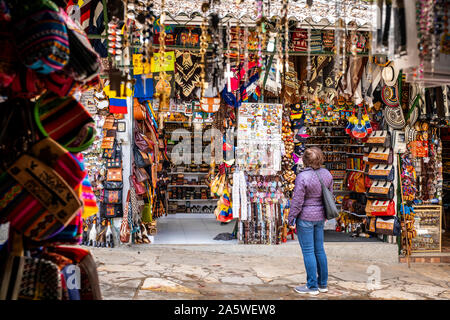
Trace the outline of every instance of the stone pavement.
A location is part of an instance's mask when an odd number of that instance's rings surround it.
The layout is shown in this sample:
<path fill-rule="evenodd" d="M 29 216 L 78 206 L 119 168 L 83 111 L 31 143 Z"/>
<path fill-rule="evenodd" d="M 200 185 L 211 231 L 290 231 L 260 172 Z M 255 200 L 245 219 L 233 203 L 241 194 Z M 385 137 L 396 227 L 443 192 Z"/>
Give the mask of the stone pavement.
<path fill-rule="evenodd" d="M 89 248 L 98 264 L 98 270 L 103 298 L 124 300 L 133 299 L 144 300 L 209 299 L 213 300 L 238 299 L 266 300 L 289 299 L 434 299 L 444 300 L 450 299 L 450 264 L 412 264 L 409 270 L 406 264 L 391 261 L 387 262 L 380 258 L 375 262 L 365 258 L 359 259 L 351 255 L 339 257 L 329 253 L 329 292 L 314 297 L 299 295 L 293 291 L 293 287 L 305 283 L 306 277 L 300 249 L 298 244 L 291 243 L 278 246 L 234 245 L 215 246 L 211 245 L 145 245 L 123 246 L 116 248 Z M 346 249 L 346 244 L 339 244 L 342 252 L 354 251 L 351 246 Z M 359 244 L 366 252 L 371 250 L 370 244 Z M 326 243 L 326 252 L 333 251 L 332 247 Z"/>

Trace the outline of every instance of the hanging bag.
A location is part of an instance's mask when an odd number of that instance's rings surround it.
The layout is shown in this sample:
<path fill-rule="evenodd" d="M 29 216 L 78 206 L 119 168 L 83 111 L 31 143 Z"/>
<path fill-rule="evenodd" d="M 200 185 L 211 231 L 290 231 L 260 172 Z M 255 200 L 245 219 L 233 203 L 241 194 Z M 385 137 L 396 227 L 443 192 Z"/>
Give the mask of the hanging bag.
<path fill-rule="evenodd" d="M 374 181 L 367 194 L 367 197 L 371 199 L 386 200 L 392 200 L 394 197 L 394 187 L 392 183 L 387 181 L 383 182 L 384 181 Z"/>
<path fill-rule="evenodd" d="M 107 181 L 120 182 L 122 182 L 122 168 L 110 168 L 112 169 L 107 169 Z"/>
<path fill-rule="evenodd" d="M 381 217 L 377 217 L 375 223 L 375 232 L 378 234 L 383 234 L 388 235 L 399 236 L 401 233 L 401 226 L 400 221 L 398 217 L 387 218 Z"/>
<path fill-rule="evenodd" d="M 382 130 L 378 131 L 374 131 L 368 138 L 365 144 L 370 147 L 382 147 L 389 148 L 391 145 L 391 134 L 386 130 Z"/>
<path fill-rule="evenodd" d="M 84 151 L 92 145 L 96 135 L 95 122 L 86 109 L 73 97 L 60 97 L 53 93 L 47 93 L 36 102 L 34 109 L 34 115 L 37 126 L 44 137 L 50 137 L 66 148 L 69 151 L 74 153 Z"/>
<path fill-rule="evenodd" d="M 370 179 L 377 180 L 382 180 L 393 181 L 394 179 L 394 169 L 393 165 L 381 164 L 374 164 L 376 165 L 367 166 L 366 173 Z"/>
<path fill-rule="evenodd" d="M 35 12 L 30 13 L 28 16 L 14 24 L 18 53 L 21 60 L 27 67 L 43 74 L 48 74 L 55 71 L 63 69 L 69 61 L 70 50 L 69 45 L 69 37 L 64 20 L 62 9 L 53 4 L 54 6 L 42 7 Z"/>
<path fill-rule="evenodd" d="M 122 204 L 122 189 L 114 190 L 103 189 L 104 195 L 103 199 L 103 203 L 112 204 Z"/>
<path fill-rule="evenodd" d="M 130 227 L 129 216 L 131 207 L 130 198 L 130 190 L 128 190 L 126 202 L 123 216 L 120 228 L 120 241 L 123 243 L 128 243 L 130 239 L 131 228 Z"/>
<path fill-rule="evenodd" d="M 365 211 L 368 216 L 393 216 L 396 214 L 395 209 L 395 202 L 392 200 L 383 201 L 381 200 L 368 200 L 366 206 Z"/>
<path fill-rule="evenodd" d="M 392 164 L 393 160 L 393 155 L 392 150 L 391 148 L 375 147 L 376 148 L 372 148 L 369 154 L 368 158 L 369 162 L 376 163 L 388 164 Z"/>
<path fill-rule="evenodd" d="M 134 119 L 137 120 L 141 121 L 146 119 L 146 110 L 144 106 L 142 106 L 142 105 L 137 98 L 134 98 L 133 109 Z"/>
<path fill-rule="evenodd" d="M 339 211 L 338 211 L 333 193 L 327 188 L 325 186 L 322 180 L 322 179 L 316 170 L 314 170 L 320 182 L 322 191 L 322 199 L 327 220 L 331 220 L 334 219 L 339 216 Z"/>

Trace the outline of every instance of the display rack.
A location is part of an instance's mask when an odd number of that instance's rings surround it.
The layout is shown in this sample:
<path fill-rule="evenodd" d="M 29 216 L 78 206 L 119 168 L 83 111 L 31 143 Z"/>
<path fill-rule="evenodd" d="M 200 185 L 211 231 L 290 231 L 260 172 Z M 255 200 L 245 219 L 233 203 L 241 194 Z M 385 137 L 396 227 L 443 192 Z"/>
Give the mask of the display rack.
<path fill-rule="evenodd" d="M 442 218 L 442 206 L 420 205 L 414 206 L 415 218 L 414 224 L 418 235 L 412 239 L 412 253 L 421 252 L 441 252 L 442 244 L 442 232 L 441 228 Z"/>

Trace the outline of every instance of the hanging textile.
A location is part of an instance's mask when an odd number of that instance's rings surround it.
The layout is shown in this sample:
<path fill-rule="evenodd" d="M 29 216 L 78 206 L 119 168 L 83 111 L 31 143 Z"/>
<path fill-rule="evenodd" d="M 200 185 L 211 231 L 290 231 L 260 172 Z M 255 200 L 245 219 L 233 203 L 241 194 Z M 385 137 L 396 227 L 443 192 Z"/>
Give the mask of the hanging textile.
<path fill-rule="evenodd" d="M 176 87 L 175 85 L 176 95 L 178 99 L 185 100 L 192 100 L 194 97 L 194 91 L 196 88 L 196 84 L 200 81 L 200 77 L 201 67 L 200 62 L 201 58 L 200 54 L 191 53 L 187 51 L 178 51 L 178 49 L 175 53 L 176 58 L 176 68 L 175 79 Z"/>

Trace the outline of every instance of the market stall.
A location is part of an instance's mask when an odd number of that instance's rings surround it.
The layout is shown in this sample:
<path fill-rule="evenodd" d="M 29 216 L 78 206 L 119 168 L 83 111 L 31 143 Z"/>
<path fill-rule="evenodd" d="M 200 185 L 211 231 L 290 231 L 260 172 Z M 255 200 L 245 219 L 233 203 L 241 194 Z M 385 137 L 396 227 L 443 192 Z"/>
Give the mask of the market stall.
<path fill-rule="evenodd" d="M 100 298 L 91 256 L 86 249 L 65 249 L 59 244 L 79 244 L 101 247 L 163 243 L 208 243 L 281 244 L 296 237 L 286 227 L 297 174 L 303 170 L 302 156 L 307 147 L 319 146 L 326 156 L 325 166 L 332 174 L 339 217 L 327 223 L 326 234 L 340 235 L 344 241 L 375 240 L 398 244 L 401 257 L 448 250 L 448 215 L 450 92 L 448 1 L 415 1 L 415 6 L 407 6 L 405 1 L 290 1 L 286 0 L 156 1 L 23 1 L 0 0 L 0 41 L 2 48 L 0 66 L 0 93 L 1 113 L 0 152 L 3 166 L 0 172 L 0 223 L 9 222 L 10 234 L 7 245 L 2 246 L 1 267 L 7 271 L 18 263 L 33 269 L 38 264 L 46 264 L 55 283 L 44 293 L 59 299 Z M 21 280 L 6 272 L 6 281 L 1 281 L 0 297 L 14 299 L 41 293 L 24 290 Z M 68 264 L 78 264 L 83 270 L 83 286 L 72 292 L 64 284 Z"/>

